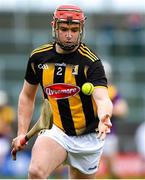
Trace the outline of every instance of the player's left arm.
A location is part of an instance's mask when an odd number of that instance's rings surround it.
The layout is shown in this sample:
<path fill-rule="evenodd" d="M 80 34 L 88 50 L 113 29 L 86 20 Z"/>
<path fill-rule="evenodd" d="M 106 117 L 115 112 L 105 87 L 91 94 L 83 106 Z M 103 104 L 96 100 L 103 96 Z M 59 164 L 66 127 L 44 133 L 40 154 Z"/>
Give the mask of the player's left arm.
<path fill-rule="evenodd" d="M 109 133 L 112 125 L 110 119 L 112 115 L 113 107 L 113 105 L 110 99 L 108 94 L 108 90 L 107 88 L 102 86 L 103 87 L 95 87 L 94 92 L 93 90 L 93 94 L 92 94 L 97 106 L 97 111 L 100 122 L 99 120 L 98 130 L 99 132 L 98 136 L 103 138 L 105 138 L 106 134 Z"/>

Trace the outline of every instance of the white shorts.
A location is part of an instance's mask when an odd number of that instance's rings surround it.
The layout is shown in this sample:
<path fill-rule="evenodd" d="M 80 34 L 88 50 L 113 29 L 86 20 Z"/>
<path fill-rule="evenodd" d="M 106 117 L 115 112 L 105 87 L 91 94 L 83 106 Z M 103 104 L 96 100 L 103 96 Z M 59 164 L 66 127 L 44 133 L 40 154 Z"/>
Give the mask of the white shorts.
<path fill-rule="evenodd" d="M 52 129 L 48 130 L 42 130 L 44 131 L 39 134 L 42 136 L 46 136 L 51 138 L 58 142 L 59 144 L 63 146 L 66 151 L 68 152 L 68 156 L 66 160 L 66 164 L 78 169 L 81 172 L 85 174 L 91 174 L 95 173 L 98 169 L 100 161 L 100 157 L 101 157 L 103 151 L 104 141 L 97 138 L 97 134 L 95 133 L 91 133 L 86 135 L 78 136 L 69 136 L 65 134 L 62 130 L 57 127 L 58 126 L 53 125 Z"/>

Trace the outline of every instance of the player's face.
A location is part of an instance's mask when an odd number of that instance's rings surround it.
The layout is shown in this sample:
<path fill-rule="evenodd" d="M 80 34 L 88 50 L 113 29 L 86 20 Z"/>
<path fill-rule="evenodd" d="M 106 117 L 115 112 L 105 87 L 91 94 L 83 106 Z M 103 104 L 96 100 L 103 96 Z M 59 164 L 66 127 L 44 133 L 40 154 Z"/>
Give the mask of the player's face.
<path fill-rule="evenodd" d="M 76 23 L 72 23 L 70 24 L 61 22 L 61 23 L 58 24 L 58 26 L 57 30 L 56 30 L 59 41 L 60 42 L 65 46 L 71 46 L 75 44 L 79 44 L 80 38 L 80 24 Z"/>

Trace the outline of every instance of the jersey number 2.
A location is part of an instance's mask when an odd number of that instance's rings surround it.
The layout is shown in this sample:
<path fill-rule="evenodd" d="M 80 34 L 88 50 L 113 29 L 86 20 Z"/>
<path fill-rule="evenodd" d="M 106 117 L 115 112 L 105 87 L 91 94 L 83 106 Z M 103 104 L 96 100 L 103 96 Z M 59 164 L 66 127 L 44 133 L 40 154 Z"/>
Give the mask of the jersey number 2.
<path fill-rule="evenodd" d="M 57 74 L 58 75 L 62 75 L 62 67 L 58 67 L 56 75 Z"/>

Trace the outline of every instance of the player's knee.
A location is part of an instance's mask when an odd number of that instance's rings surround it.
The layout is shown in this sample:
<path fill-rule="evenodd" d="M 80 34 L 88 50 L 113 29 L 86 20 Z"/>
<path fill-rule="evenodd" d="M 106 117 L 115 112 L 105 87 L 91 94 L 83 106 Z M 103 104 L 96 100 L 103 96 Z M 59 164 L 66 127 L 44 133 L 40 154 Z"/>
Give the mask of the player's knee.
<path fill-rule="evenodd" d="M 46 172 L 40 167 L 38 166 L 30 166 L 29 168 L 29 172 L 28 173 L 29 179 L 35 179 L 33 178 L 38 179 L 43 179 L 47 178 Z"/>

